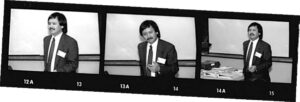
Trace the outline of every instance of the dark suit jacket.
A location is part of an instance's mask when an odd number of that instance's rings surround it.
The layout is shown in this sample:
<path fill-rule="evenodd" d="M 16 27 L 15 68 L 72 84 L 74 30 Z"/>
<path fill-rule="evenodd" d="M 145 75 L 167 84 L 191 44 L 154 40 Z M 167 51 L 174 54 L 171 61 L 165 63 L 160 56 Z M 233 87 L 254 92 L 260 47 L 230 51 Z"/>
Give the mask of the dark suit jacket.
<path fill-rule="evenodd" d="M 76 71 L 78 67 L 78 48 L 77 41 L 71 37 L 65 34 L 62 34 L 60 41 L 58 45 L 57 51 L 59 51 L 59 50 L 66 53 L 65 57 L 64 58 L 58 55 L 56 55 L 55 64 L 54 69 L 58 71 L 56 72 L 76 72 Z M 49 47 L 51 38 L 51 35 L 44 37 L 44 59 L 45 71 L 48 72 L 50 71 L 50 65 L 47 64 L 48 52 Z"/>
<path fill-rule="evenodd" d="M 175 75 L 178 71 L 179 70 L 178 66 L 177 53 L 175 47 L 175 46 L 170 43 L 160 39 L 158 41 L 156 57 L 156 62 L 158 58 L 158 57 L 166 59 L 166 60 L 165 64 L 158 63 L 160 67 L 160 70 L 158 74 L 157 72 L 157 77 L 175 77 Z M 151 71 L 146 68 L 146 61 L 147 45 L 147 41 L 143 42 L 138 45 L 138 49 L 140 61 L 141 73 L 142 76 L 149 76 L 151 75 L 150 72 Z"/>
<path fill-rule="evenodd" d="M 250 62 L 246 62 L 246 56 L 247 50 L 250 40 L 248 40 L 243 43 L 244 57 L 244 67 L 243 71 L 245 79 L 245 81 L 249 81 L 264 82 L 270 82 L 269 69 L 272 65 L 272 55 L 271 46 L 267 43 L 262 40 L 259 40 L 257 43 L 255 51 L 253 55 L 253 62 L 252 60 L 253 65 L 255 65 L 257 69 L 257 71 L 253 72 L 254 73 L 249 72 L 248 67 L 248 63 Z M 259 57 L 259 54 L 257 56 L 256 53 L 259 53 L 261 54 L 261 57 Z"/>

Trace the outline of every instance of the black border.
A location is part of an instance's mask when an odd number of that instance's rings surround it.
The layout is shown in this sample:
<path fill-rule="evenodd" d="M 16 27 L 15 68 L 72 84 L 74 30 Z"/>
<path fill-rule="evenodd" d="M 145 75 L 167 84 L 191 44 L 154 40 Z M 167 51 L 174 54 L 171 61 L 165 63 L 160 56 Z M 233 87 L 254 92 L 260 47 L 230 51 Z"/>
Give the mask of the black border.
<path fill-rule="evenodd" d="M 190 10 L 171 9 L 151 8 L 129 7 L 98 5 L 76 4 L 59 3 L 39 2 L 11 1 L 5 0 L 4 8 L 3 37 L 2 59 L 1 86 L 14 87 L 39 88 L 54 89 L 76 90 L 91 91 L 117 92 L 151 94 L 187 96 L 206 97 L 216 97 L 229 98 L 248 99 L 271 100 L 296 101 L 296 82 L 298 54 L 297 50 L 298 46 L 299 29 L 298 29 L 300 18 L 299 16 L 289 15 L 262 14 L 254 13 L 222 12 L 212 11 Z M 196 79 L 161 79 L 130 76 L 117 76 L 105 75 L 104 68 L 105 62 L 104 58 L 105 52 L 106 13 L 138 14 L 147 15 L 178 16 L 189 17 L 195 17 L 196 35 L 196 71 L 195 75 Z M 98 13 L 100 40 L 100 64 L 99 75 L 91 74 L 51 73 L 43 72 L 17 71 L 7 70 L 8 60 L 9 37 L 10 21 L 10 8 L 36 9 L 49 10 L 78 11 L 83 12 L 93 12 Z M 248 19 L 252 20 L 285 21 L 290 22 L 290 45 L 289 56 L 292 60 L 292 84 L 278 83 L 264 84 L 232 81 L 212 80 L 204 80 L 197 77 L 200 76 L 201 50 L 201 40 L 204 35 L 209 33 L 208 30 L 208 18 Z M 27 81 L 34 81 L 34 84 L 24 84 L 24 79 Z M 258 91 L 261 95 L 254 95 L 251 93 L 257 93 Z M 267 86 L 265 87 L 252 87 L 254 86 Z M 274 95 L 270 95 L 270 91 L 274 93 Z M 216 91 L 225 91 L 225 93 Z M 79 82 L 82 86 L 78 86 Z"/>

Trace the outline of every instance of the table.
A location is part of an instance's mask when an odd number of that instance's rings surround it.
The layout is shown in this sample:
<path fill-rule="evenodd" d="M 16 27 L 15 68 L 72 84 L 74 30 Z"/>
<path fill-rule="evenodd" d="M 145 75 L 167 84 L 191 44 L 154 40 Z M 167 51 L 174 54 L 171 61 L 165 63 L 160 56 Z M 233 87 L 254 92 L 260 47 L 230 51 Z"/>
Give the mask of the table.
<path fill-rule="evenodd" d="M 242 71 L 244 70 L 240 69 L 231 67 L 223 66 L 222 67 L 214 68 L 210 69 L 212 70 L 207 70 L 201 69 L 201 74 L 200 78 L 203 79 L 222 80 L 226 80 L 239 81 L 243 81 L 244 79 L 244 77 Z"/>

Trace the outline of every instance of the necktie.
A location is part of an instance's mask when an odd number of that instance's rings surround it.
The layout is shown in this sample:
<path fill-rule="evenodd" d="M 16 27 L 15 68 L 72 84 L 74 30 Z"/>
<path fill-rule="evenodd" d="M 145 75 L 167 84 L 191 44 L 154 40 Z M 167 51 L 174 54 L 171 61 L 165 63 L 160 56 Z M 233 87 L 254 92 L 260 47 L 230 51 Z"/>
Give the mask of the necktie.
<path fill-rule="evenodd" d="M 152 45 L 150 45 L 150 47 L 148 55 L 148 63 L 146 64 L 152 64 L 153 51 L 152 50 Z"/>
<path fill-rule="evenodd" d="M 252 41 L 248 50 L 248 52 L 246 57 L 246 61 L 248 64 L 250 61 L 251 54 L 252 52 L 253 42 Z M 251 64 L 247 65 L 249 66 Z"/>
<path fill-rule="evenodd" d="M 47 62 L 49 66 L 50 69 L 53 53 L 55 44 L 55 39 L 53 37 L 52 41 L 49 54 L 47 61 Z"/>

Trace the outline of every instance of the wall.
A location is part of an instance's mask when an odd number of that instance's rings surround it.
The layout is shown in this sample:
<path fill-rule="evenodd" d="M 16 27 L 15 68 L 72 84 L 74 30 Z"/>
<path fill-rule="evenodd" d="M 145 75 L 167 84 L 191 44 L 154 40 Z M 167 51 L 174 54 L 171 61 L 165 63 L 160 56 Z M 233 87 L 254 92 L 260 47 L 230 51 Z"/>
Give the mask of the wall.
<path fill-rule="evenodd" d="M 9 60 L 8 65 L 11 65 L 13 69 L 14 70 L 31 71 L 44 71 L 44 62 L 42 61 L 10 61 Z M 79 61 L 79 64 L 77 72 L 79 73 L 94 74 L 99 74 L 99 62 L 97 61 Z"/>

